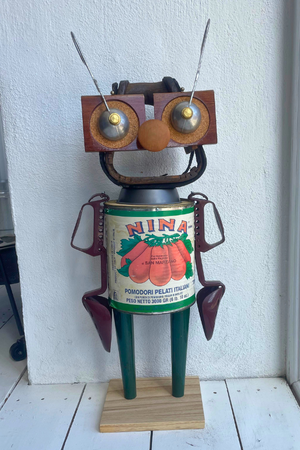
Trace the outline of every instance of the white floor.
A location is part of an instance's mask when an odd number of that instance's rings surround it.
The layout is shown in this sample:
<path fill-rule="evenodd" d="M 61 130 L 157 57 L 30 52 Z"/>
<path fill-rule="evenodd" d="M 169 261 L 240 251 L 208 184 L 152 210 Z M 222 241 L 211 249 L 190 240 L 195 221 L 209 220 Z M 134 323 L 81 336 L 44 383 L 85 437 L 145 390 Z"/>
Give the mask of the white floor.
<path fill-rule="evenodd" d="M 300 450 L 300 409 L 284 379 L 277 378 L 255 379 L 237 379 L 201 382 L 206 425 L 205 430 L 172 431 L 104 434 L 99 432 L 100 419 L 108 383 L 90 384 L 38 385 L 28 386 L 25 368 L 26 362 L 13 362 L 9 356 L 9 348 L 19 337 L 8 305 L 1 301 L 4 293 L 0 287 L 0 449 L 5 450 L 135 450 L 166 450 L 170 449 L 191 450 L 191 447 L 207 450 Z"/>
<path fill-rule="evenodd" d="M 6 290 L 4 286 L 0 286 L 0 409 L 7 397 L 17 384 L 26 369 L 26 361 L 16 362 L 11 359 L 9 352 L 10 346 L 15 343 L 20 336 L 19 335 L 7 295 Z M 13 293 L 19 310 L 21 311 L 21 303 L 19 285 L 12 285 Z M 0 449 L 2 450 L 1 445 L 1 440 L 0 443 Z"/>
<path fill-rule="evenodd" d="M 92 384 L 42 385 L 29 386 L 25 374 L 14 389 L 0 411 L 0 450 L 94 450 L 98 449 L 109 450 L 129 449 L 148 450 L 163 450 L 172 449 L 189 450 L 193 447 L 205 450 L 252 450 L 256 449 L 275 450 L 300 450 L 300 410 L 289 388 L 283 379 L 251 379 L 201 382 L 201 387 L 205 412 L 206 426 L 204 430 L 195 430 L 127 433 L 99 433 L 99 424 L 107 387 L 107 383 Z"/>

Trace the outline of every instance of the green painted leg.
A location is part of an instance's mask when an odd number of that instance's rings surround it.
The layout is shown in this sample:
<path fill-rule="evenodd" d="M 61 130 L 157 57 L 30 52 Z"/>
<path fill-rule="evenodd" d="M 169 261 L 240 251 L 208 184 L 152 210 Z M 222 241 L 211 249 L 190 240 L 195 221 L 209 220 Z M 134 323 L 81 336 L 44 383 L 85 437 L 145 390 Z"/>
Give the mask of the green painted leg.
<path fill-rule="evenodd" d="M 114 309 L 114 316 L 119 352 L 122 375 L 123 384 L 124 392 L 124 397 L 127 399 L 134 399 L 136 396 L 136 384 L 135 365 L 134 340 L 133 315 L 120 312 Z"/>
<path fill-rule="evenodd" d="M 184 394 L 185 380 L 186 362 L 187 350 L 188 334 L 190 311 L 190 307 L 180 312 L 170 314 L 171 328 L 171 343 L 172 365 L 172 395 L 175 397 L 182 397 Z"/>

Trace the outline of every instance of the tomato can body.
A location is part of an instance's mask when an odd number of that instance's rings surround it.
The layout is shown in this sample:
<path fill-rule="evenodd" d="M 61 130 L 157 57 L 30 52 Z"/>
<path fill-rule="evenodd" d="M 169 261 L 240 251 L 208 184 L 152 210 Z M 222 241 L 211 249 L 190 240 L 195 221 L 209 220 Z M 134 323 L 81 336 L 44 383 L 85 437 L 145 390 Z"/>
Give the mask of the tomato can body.
<path fill-rule="evenodd" d="M 157 314 L 168 313 L 182 310 L 192 305 L 195 301 L 194 276 L 195 269 L 194 258 L 194 203 L 184 200 L 178 203 L 159 205 L 145 205 L 127 204 L 110 201 L 105 204 L 105 224 L 108 270 L 108 278 L 109 300 L 112 307 L 123 312 L 138 314 Z"/>

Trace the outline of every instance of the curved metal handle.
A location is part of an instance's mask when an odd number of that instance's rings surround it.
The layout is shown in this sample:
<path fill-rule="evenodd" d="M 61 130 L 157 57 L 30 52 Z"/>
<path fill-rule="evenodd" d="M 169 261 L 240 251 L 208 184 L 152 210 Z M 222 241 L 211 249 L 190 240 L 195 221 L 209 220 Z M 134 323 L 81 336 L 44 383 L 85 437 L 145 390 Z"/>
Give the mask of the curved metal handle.
<path fill-rule="evenodd" d="M 84 204 L 81 208 L 72 234 L 71 241 L 71 247 L 84 253 L 88 254 L 92 256 L 97 256 L 101 254 L 105 250 L 103 241 L 104 227 L 104 205 L 102 205 L 110 199 L 105 193 L 98 193 L 91 197 L 88 202 Z M 87 206 L 91 206 L 94 210 L 93 240 L 92 245 L 88 248 L 83 248 L 79 247 L 74 244 L 74 240 L 78 230 L 81 220 L 83 209 Z M 100 197 L 100 200 L 92 200 L 97 197 Z"/>
<path fill-rule="evenodd" d="M 197 250 L 202 252 L 206 252 L 216 247 L 224 242 L 225 238 L 224 229 L 220 215 L 214 203 L 208 200 L 207 196 L 203 194 L 199 193 L 191 193 L 188 198 L 188 200 L 196 202 L 195 209 L 195 234 L 196 236 L 195 241 L 196 241 L 195 245 Z M 205 230 L 204 209 L 207 204 L 211 204 L 213 207 L 215 217 L 221 236 L 220 240 L 212 244 L 208 243 L 205 238 Z M 200 195 L 204 198 L 200 199 L 195 196 Z"/>
<path fill-rule="evenodd" d="M 142 189 L 150 187 L 154 189 L 169 189 L 184 186 L 193 182 L 194 182 L 202 176 L 206 168 L 207 162 L 205 153 L 202 145 L 198 146 L 185 147 L 186 153 L 194 152 L 196 156 L 197 165 L 191 168 L 189 162 L 188 170 L 184 171 L 181 175 L 166 175 L 147 177 L 133 177 L 125 176 L 117 172 L 113 164 L 114 152 L 99 152 L 100 164 L 102 169 L 108 178 L 115 184 L 124 188 L 133 187 L 136 189 Z"/>

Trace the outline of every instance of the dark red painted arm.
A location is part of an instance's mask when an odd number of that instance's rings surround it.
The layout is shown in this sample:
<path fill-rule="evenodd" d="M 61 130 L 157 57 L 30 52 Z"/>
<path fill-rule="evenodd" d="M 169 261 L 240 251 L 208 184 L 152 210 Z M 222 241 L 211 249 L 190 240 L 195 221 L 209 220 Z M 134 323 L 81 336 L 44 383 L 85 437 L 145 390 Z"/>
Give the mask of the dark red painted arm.
<path fill-rule="evenodd" d="M 198 275 L 199 280 L 204 287 L 197 293 L 197 304 L 206 338 L 210 340 L 213 335 L 218 309 L 222 298 L 225 292 L 225 285 L 219 281 L 209 281 L 205 280 L 201 256 L 201 252 L 206 252 L 219 245 L 225 241 L 224 228 L 218 211 L 214 203 L 208 200 L 208 199 L 204 194 L 198 193 L 191 193 L 188 199 L 195 202 L 195 256 Z M 221 234 L 221 239 L 217 242 L 213 244 L 208 244 L 205 239 L 204 214 L 204 209 L 206 204 L 211 204 L 213 205 L 215 217 Z M 204 198 L 196 197 L 200 195 Z"/>
<path fill-rule="evenodd" d="M 87 203 L 83 205 L 79 213 L 71 239 L 71 246 L 76 249 L 92 256 L 100 256 L 101 260 L 101 287 L 99 288 L 85 293 L 82 298 L 83 305 L 90 315 L 98 332 L 99 336 L 106 351 L 110 353 L 112 328 L 112 312 L 107 299 L 100 295 L 104 294 L 107 288 L 107 254 L 104 245 L 104 203 L 110 199 L 106 194 L 101 193 L 91 197 Z M 92 206 L 94 210 L 94 218 L 93 243 L 91 247 L 84 249 L 74 245 L 74 240 L 80 224 L 83 210 L 87 206 Z M 93 200 L 97 197 L 100 197 L 100 200 Z"/>

